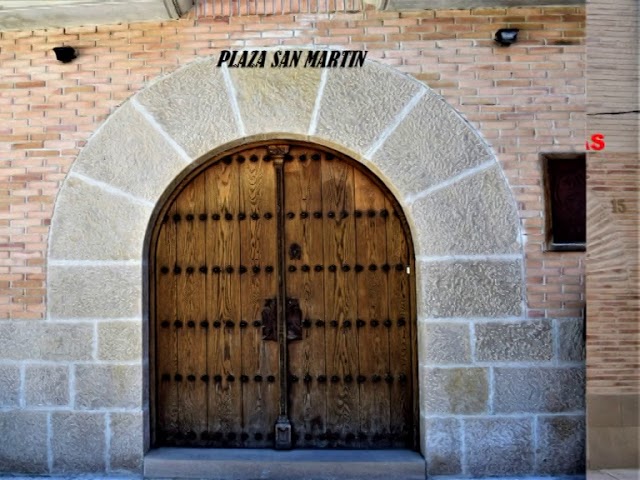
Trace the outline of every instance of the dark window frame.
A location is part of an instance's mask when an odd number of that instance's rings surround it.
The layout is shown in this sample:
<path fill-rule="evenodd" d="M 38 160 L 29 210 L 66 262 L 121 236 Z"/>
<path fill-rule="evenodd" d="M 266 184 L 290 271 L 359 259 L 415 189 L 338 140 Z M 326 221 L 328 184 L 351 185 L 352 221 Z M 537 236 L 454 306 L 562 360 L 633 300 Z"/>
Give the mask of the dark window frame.
<path fill-rule="evenodd" d="M 583 162 L 585 171 L 585 213 L 586 211 L 586 153 L 576 152 L 560 153 L 554 152 L 552 153 L 540 153 L 542 173 L 543 187 L 544 211 L 545 245 L 545 251 L 558 251 L 562 252 L 573 251 L 582 252 L 586 250 L 586 232 L 585 235 L 585 240 L 581 242 L 559 242 L 554 238 L 553 225 L 553 196 L 550 164 L 553 162 L 560 162 L 570 160 Z"/>

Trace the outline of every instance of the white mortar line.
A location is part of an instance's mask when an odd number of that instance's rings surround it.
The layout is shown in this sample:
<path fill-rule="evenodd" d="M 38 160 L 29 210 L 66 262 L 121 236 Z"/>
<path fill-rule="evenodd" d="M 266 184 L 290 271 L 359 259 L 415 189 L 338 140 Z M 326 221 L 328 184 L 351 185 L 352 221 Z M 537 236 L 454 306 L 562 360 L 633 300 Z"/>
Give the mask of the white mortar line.
<path fill-rule="evenodd" d="M 55 318 L 47 320 L 47 322 L 54 322 L 57 324 L 62 324 L 66 323 L 71 324 L 88 324 L 110 322 L 142 322 L 142 318 L 138 317 L 121 317 L 109 318 L 107 317 L 103 318 L 87 317 L 82 318 Z"/>
<path fill-rule="evenodd" d="M 524 318 L 519 316 L 517 317 L 512 317 L 471 317 L 421 317 L 418 319 L 418 323 L 466 323 L 471 321 L 475 324 L 482 323 L 521 323 L 530 322 L 534 320 Z"/>
<path fill-rule="evenodd" d="M 468 330 L 470 345 L 471 362 L 474 364 L 476 363 L 476 356 L 475 333 L 475 325 L 473 322 L 469 322 L 468 325 Z"/>
<path fill-rule="evenodd" d="M 534 471 L 537 471 L 538 463 L 538 446 L 539 442 L 538 435 L 538 415 L 534 415 L 532 419 L 532 434 L 533 442 L 534 464 L 533 462 Z"/>
<path fill-rule="evenodd" d="M 52 474 L 53 467 L 53 463 L 52 440 L 52 421 L 51 416 L 52 416 L 51 412 L 47 412 L 47 437 L 46 441 L 47 449 L 47 459 L 48 473 Z"/>
<path fill-rule="evenodd" d="M 242 118 L 237 100 L 237 96 L 236 91 L 226 64 L 221 66 L 221 70 L 224 81 L 227 88 L 230 100 L 232 110 L 236 119 L 237 126 L 240 134 L 240 136 L 245 136 L 246 132 L 243 120 Z"/>
<path fill-rule="evenodd" d="M 55 259 L 49 259 L 48 264 L 50 266 L 80 267 L 99 267 L 122 266 L 139 266 L 143 262 L 140 260 L 77 260 Z"/>
<path fill-rule="evenodd" d="M 494 391 L 495 383 L 494 368 L 490 366 L 489 371 L 488 400 L 489 414 L 494 414 Z"/>
<path fill-rule="evenodd" d="M 76 412 L 101 414 L 110 413 L 115 413 L 138 414 L 145 412 L 142 410 L 136 410 L 120 408 L 89 409 L 83 409 L 79 410 L 69 406 L 34 406 L 24 410 L 31 412 L 41 412 L 45 413 L 54 412 Z M 0 412 L 16 412 L 16 406 L 6 406 L 4 407 L 0 407 Z"/>
<path fill-rule="evenodd" d="M 552 330 L 553 334 L 552 338 L 553 356 L 553 363 L 558 366 L 560 357 L 559 354 L 559 325 L 557 324 L 560 322 L 556 319 L 552 319 Z"/>
<path fill-rule="evenodd" d="M 422 415 L 423 418 L 428 419 L 449 419 L 453 418 L 462 420 L 467 419 L 475 420 L 482 419 L 499 419 L 503 418 L 514 419 L 519 419 L 523 420 L 530 419 L 532 416 L 537 415 L 548 417 L 560 417 L 567 416 L 584 417 L 585 413 L 584 411 L 572 411 L 568 412 L 548 412 L 543 413 L 537 412 L 500 413 L 495 415 L 479 414 L 472 415 L 460 414 L 450 414 L 446 413 L 440 414 L 432 414 Z"/>
<path fill-rule="evenodd" d="M 68 174 L 71 177 L 77 178 L 88 184 L 99 188 L 111 194 L 123 197 L 134 203 L 142 205 L 151 208 L 155 207 L 154 203 L 142 198 L 133 195 L 109 184 L 92 178 L 82 174 L 73 171 Z"/>
<path fill-rule="evenodd" d="M 21 408 L 25 408 L 26 404 L 25 392 L 26 388 L 26 365 L 21 363 L 19 372 L 20 376 L 19 397 L 19 405 Z"/>
<path fill-rule="evenodd" d="M 424 96 L 426 93 L 426 89 L 422 87 L 418 92 L 404 107 L 377 139 L 369 148 L 365 154 L 365 158 L 372 158 L 379 148 L 385 143 L 388 138 L 395 130 L 398 126 L 407 116 L 411 111 Z"/>
<path fill-rule="evenodd" d="M 466 428 L 464 419 L 458 419 L 459 425 L 460 434 L 461 456 L 461 463 L 462 473 L 467 475 L 468 471 L 467 463 L 466 446 L 466 441 L 465 436 Z"/>
<path fill-rule="evenodd" d="M 522 369 L 531 368 L 559 368 L 551 362 L 553 361 L 524 361 L 520 362 L 512 361 L 507 361 L 503 362 L 493 360 L 489 361 L 482 361 L 473 363 L 451 363 L 449 364 L 424 362 L 420 364 L 422 367 L 431 369 L 438 368 L 436 369 L 485 368 L 495 367 L 500 368 Z M 572 365 L 567 365 L 566 368 L 577 367 L 583 366 L 583 364 L 579 364 Z"/>
<path fill-rule="evenodd" d="M 416 194 L 407 196 L 403 199 L 408 206 L 414 203 L 414 202 L 442 189 L 450 186 L 468 177 L 476 174 L 487 169 L 498 165 L 495 160 L 489 160 L 475 167 L 469 169 L 438 184 L 428 188 Z"/>
<path fill-rule="evenodd" d="M 185 163 L 190 164 L 193 160 L 185 150 L 171 137 L 157 121 L 150 112 L 133 97 L 130 100 L 131 104 L 135 110 L 142 115 L 145 119 L 167 142 L 176 152 Z"/>
<path fill-rule="evenodd" d="M 104 453 L 105 457 L 104 456 L 105 464 L 105 471 L 109 474 L 111 470 L 110 459 L 110 446 L 111 430 L 110 419 L 111 421 L 110 413 L 105 413 L 105 449 Z"/>
<path fill-rule="evenodd" d="M 308 131 L 308 135 L 314 135 L 316 131 L 319 115 L 320 108 L 328 76 L 328 69 L 323 69 L 321 74 L 320 81 L 316 97 Z"/>
<path fill-rule="evenodd" d="M 94 360 L 98 360 L 98 324 L 97 322 L 93 322 L 93 329 L 92 350 L 92 359 Z"/>
<path fill-rule="evenodd" d="M 75 399 L 76 395 L 75 386 L 75 364 L 69 364 L 69 408 L 73 410 L 75 407 Z"/>
<path fill-rule="evenodd" d="M 518 253 L 512 254 L 494 254 L 484 255 L 480 254 L 474 255 L 457 255 L 435 256 L 420 255 L 416 256 L 416 261 L 428 263 L 447 262 L 451 262 L 482 261 L 494 261 L 517 260 L 523 260 L 523 255 Z"/>

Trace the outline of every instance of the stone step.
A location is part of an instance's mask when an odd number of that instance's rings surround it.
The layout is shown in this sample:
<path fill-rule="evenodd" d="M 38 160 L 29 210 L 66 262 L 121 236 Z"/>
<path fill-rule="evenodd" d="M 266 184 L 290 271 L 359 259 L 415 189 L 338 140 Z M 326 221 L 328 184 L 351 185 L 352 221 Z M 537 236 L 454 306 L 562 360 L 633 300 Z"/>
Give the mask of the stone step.
<path fill-rule="evenodd" d="M 220 480 L 358 480 L 422 480 L 426 479 L 424 458 L 417 452 L 405 450 L 303 450 L 281 451 L 262 449 L 205 449 L 183 448 L 161 448 L 150 451 L 144 458 L 144 478 L 149 479 L 195 479 Z"/>

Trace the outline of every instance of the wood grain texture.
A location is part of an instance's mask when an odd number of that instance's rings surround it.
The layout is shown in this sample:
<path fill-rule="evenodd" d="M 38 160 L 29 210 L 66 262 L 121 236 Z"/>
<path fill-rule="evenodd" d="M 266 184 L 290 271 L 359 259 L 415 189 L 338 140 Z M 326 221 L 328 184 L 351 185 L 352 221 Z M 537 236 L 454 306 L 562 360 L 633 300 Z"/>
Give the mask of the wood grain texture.
<path fill-rule="evenodd" d="M 288 328 L 286 397 L 293 434 L 293 448 L 415 448 L 416 401 L 415 326 L 411 290 L 414 286 L 405 268 L 411 263 L 410 243 L 395 200 L 368 173 L 334 153 L 291 142 L 284 164 L 283 185 L 284 196 L 282 232 L 277 230 L 277 171 L 267 155 L 267 146 L 253 146 L 222 157 L 181 186 L 157 231 L 155 258 L 151 259 L 156 333 L 157 444 L 181 446 L 272 448 L 273 430 L 278 416 L 282 385 L 278 377 L 281 365 L 277 335 L 266 338 L 262 323 L 266 301 L 277 298 L 279 247 L 286 258 L 283 275 L 288 303 L 299 307 L 296 334 Z"/>

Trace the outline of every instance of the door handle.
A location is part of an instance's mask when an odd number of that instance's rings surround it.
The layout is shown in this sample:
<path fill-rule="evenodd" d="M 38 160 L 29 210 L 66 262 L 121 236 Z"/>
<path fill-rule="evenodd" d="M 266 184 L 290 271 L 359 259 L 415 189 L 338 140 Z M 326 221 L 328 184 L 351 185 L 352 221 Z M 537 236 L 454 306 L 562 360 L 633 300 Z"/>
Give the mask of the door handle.
<path fill-rule="evenodd" d="M 286 297 L 286 316 L 287 336 L 287 340 L 302 340 L 302 311 L 301 311 L 298 299 Z"/>
<path fill-rule="evenodd" d="M 263 340 L 267 340 L 278 341 L 277 334 L 277 301 L 274 297 L 266 300 L 261 314 L 262 318 L 262 336 Z"/>

